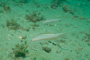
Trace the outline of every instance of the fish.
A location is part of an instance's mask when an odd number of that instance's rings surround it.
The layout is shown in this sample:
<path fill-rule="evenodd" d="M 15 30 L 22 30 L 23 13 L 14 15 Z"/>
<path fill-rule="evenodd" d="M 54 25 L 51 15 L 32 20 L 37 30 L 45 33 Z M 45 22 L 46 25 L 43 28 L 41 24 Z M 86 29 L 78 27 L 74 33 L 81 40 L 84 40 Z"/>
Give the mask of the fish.
<path fill-rule="evenodd" d="M 61 37 L 61 36 L 65 34 L 63 33 L 58 33 L 56 34 L 42 34 L 37 36 L 32 39 L 32 41 L 45 40 L 50 40 Z"/>
<path fill-rule="evenodd" d="M 43 21 L 44 25 L 46 23 L 54 22 L 57 22 L 61 20 L 62 19 L 50 19 Z"/>

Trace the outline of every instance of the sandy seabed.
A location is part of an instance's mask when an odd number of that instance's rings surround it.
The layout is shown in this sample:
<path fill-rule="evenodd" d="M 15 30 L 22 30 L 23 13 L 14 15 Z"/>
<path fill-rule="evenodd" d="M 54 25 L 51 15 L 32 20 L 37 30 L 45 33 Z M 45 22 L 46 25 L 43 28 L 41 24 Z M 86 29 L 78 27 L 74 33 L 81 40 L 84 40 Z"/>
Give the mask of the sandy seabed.
<path fill-rule="evenodd" d="M 72 1 L 66 0 L 54 0 L 56 1 L 50 0 L 45 0 L 47 1 L 41 0 L 37 0 L 39 1 L 34 0 L 28 1 L 30 0 L 20 0 L 22 1 L 17 0 L 13 0 L 7 1 L 9 0 L 2 0 L 4 1 L 0 1 L 0 60 L 90 60 L 90 1 L 88 0 L 70 0 Z M 55 34 L 57 33 L 65 33 L 62 37 L 50 40 L 44 40 L 32 41 L 33 38 L 39 35 L 46 34 Z M 56 19 L 54 20 L 61 19 L 57 21 L 52 21 L 52 20 Z M 51 22 L 45 23 L 43 23 L 46 21 L 50 21 Z"/>

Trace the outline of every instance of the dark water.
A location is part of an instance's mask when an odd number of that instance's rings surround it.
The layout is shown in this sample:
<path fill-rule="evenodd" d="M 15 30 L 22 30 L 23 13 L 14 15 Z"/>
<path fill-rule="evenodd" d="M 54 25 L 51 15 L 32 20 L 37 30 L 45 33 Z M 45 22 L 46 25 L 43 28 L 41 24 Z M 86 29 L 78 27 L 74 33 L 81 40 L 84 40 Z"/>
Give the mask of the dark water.
<path fill-rule="evenodd" d="M 0 0 L 0 60 L 90 60 L 90 0 Z"/>

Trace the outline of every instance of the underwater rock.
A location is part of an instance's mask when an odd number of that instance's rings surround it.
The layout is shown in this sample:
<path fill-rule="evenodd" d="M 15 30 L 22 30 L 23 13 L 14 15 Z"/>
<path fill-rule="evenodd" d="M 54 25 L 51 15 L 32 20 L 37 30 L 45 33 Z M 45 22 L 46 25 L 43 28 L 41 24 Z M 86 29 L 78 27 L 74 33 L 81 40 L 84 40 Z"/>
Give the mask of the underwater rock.
<path fill-rule="evenodd" d="M 20 36 L 19 39 L 26 39 L 27 38 L 26 34 L 25 36 Z"/>
<path fill-rule="evenodd" d="M 62 7 L 64 11 L 64 12 L 68 12 L 73 15 L 75 15 L 74 11 L 75 13 L 76 11 L 74 8 L 67 4 L 63 4 Z"/>
<path fill-rule="evenodd" d="M 51 48 L 47 47 L 42 47 L 42 48 L 45 52 L 50 53 L 51 52 Z"/>
<path fill-rule="evenodd" d="M 56 9 L 57 8 L 59 3 L 57 2 L 59 1 L 54 1 L 51 6 L 52 9 Z"/>

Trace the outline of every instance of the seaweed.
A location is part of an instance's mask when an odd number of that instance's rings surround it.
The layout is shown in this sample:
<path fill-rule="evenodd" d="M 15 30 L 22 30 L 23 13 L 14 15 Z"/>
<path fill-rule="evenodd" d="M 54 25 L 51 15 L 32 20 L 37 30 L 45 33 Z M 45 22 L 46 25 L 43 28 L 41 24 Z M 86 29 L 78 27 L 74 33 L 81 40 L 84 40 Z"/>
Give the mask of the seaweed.
<path fill-rule="evenodd" d="M 21 3 L 27 3 L 29 1 L 27 0 L 13 0 L 14 2 Z"/>
<path fill-rule="evenodd" d="M 0 3 L 0 6 L 5 10 L 3 11 L 10 12 L 11 11 L 11 7 L 9 5 L 8 6 L 6 2 L 2 2 L 4 3 Z"/>
<path fill-rule="evenodd" d="M 17 22 L 12 19 L 10 20 L 12 21 L 8 21 L 7 20 L 6 25 L 8 28 L 9 29 L 13 30 L 17 30 L 21 27 L 20 26 Z"/>
<path fill-rule="evenodd" d="M 51 6 L 52 9 L 55 9 L 59 6 L 64 2 L 68 0 L 53 0 Z"/>
<path fill-rule="evenodd" d="M 2 7 L 5 9 L 3 10 L 7 11 L 11 11 L 11 10 L 10 6 L 6 5 Z"/>
<path fill-rule="evenodd" d="M 12 52 L 10 53 L 10 57 L 14 60 L 20 60 L 22 58 L 23 59 L 27 57 L 27 55 L 29 52 L 27 48 L 28 47 L 27 42 L 25 42 L 21 44 L 17 44 L 16 43 L 15 48 L 12 48 Z"/>
<path fill-rule="evenodd" d="M 32 14 L 28 15 L 25 16 L 26 20 L 29 20 L 27 21 L 35 23 L 40 21 L 44 19 L 40 14 L 41 13 L 39 13 L 35 11 L 33 11 Z"/>

